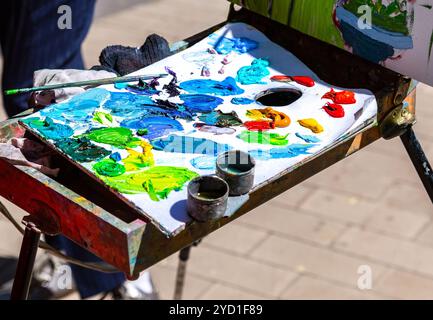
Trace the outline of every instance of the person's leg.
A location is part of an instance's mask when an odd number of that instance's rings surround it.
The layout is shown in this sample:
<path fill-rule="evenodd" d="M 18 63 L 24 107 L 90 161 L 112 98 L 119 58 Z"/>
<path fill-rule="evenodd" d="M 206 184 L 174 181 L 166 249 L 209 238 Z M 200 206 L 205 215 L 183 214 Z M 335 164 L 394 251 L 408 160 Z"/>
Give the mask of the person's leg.
<path fill-rule="evenodd" d="M 82 299 L 84 299 L 95 295 L 101 293 L 112 291 L 122 285 L 126 280 L 124 273 L 103 273 L 84 268 L 71 264 L 71 268 L 76 285 Z M 59 249 L 63 249 L 68 256 L 87 262 L 100 262 L 100 259 L 82 248 L 66 238 L 61 236 L 55 237 L 46 237 L 47 242 L 51 245 Z"/>
<path fill-rule="evenodd" d="M 93 16 L 95 0 L 34 0 L 30 1 L 24 0 L 3 0 L 0 27 L 0 38 L 4 63 L 2 84 L 4 89 L 32 86 L 33 78 L 33 72 L 41 68 L 60 69 L 72 68 L 79 69 L 84 68 L 81 52 L 81 45 L 89 29 Z M 124 282 L 125 278 L 122 273 L 110 274 L 101 273 L 78 267 L 72 266 L 73 275 L 79 291 L 84 298 L 103 292 L 111 290 Z M 59 249 L 63 249 L 66 253 L 76 258 L 86 261 L 101 261 L 85 250 L 63 237 L 58 237 L 56 241 Z M 4 97 L 5 106 L 9 117 L 27 109 L 28 95 Z M 61 16 L 58 12 L 58 8 L 62 5 L 66 5 L 71 8 L 72 18 L 72 29 L 59 29 L 58 21 Z"/>
<path fill-rule="evenodd" d="M 93 17 L 95 0 L 34 0 L 30 1 L 24 0 L 3 0 L 0 27 L 0 40 L 3 56 L 3 72 L 2 83 L 3 89 L 26 87 L 32 87 L 33 74 L 35 70 L 46 68 L 55 69 L 64 69 L 69 68 L 84 69 L 81 53 L 81 45 L 87 34 Z M 27 103 L 29 95 L 20 95 L 4 97 L 4 104 L 9 117 L 28 108 Z M 71 7 L 72 29 L 60 29 L 58 22 L 64 12 L 57 13 L 62 5 Z"/>

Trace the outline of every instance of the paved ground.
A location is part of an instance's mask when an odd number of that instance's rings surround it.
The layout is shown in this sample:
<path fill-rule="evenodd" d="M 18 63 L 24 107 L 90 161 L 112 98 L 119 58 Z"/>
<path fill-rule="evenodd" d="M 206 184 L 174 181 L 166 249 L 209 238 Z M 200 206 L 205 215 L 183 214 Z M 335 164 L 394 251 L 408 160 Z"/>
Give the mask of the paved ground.
<path fill-rule="evenodd" d="M 400 144 L 398 139 L 388 142 L 380 141 L 311 179 L 205 239 L 202 245 L 193 250 L 188 272 L 185 299 L 270 299 L 274 298 L 291 299 L 305 298 L 310 299 L 375 299 L 379 298 L 394 299 L 433 298 L 433 237 L 432 206 Z M 112 15 L 109 5 L 101 0 L 99 15 L 84 46 L 84 55 L 89 66 L 96 63 L 99 52 L 106 44 L 140 45 L 147 34 L 157 32 L 173 41 L 182 39 L 224 19 L 226 12 L 225 0 L 210 1 L 182 0 L 154 0 Z M 418 101 L 418 123 L 416 130 L 429 156 L 433 160 L 433 105 L 433 89 L 420 85 Z M 173 256 L 152 268 L 152 273 L 163 298 L 172 298 L 177 258 Z M 7 223 L 0 219 L 0 255 L 16 255 L 20 239 Z M 372 290 L 358 290 L 358 268 L 365 265 L 371 267 L 373 274 Z"/>

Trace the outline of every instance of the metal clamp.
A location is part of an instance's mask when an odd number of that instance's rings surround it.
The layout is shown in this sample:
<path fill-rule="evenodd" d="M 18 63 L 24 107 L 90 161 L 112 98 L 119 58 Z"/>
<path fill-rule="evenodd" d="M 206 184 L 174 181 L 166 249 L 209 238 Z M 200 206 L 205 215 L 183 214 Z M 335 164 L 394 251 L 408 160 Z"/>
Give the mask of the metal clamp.
<path fill-rule="evenodd" d="M 380 131 L 383 138 L 387 140 L 400 136 L 411 126 L 416 122 L 415 115 L 406 108 L 403 103 L 401 103 L 387 114 L 383 120 L 380 124 Z"/>

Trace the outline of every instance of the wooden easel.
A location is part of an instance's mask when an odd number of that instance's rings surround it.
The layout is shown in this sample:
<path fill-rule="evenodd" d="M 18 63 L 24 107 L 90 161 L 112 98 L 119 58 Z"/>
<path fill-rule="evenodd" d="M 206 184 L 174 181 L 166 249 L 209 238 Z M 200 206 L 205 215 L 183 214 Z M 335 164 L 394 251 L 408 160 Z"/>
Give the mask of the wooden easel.
<path fill-rule="evenodd" d="M 243 202 L 231 204 L 231 217 L 207 223 L 191 223 L 184 231 L 169 239 L 136 212 L 95 183 L 83 173 L 69 166 L 61 157 L 57 157 L 58 164 L 66 174 L 61 178 L 55 181 L 30 168 L 14 166 L 0 160 L 0 181 L 14 181 L 14 187 L 7 183 L 0 183 L 0 194 L 29 213 L 31 217 L 25 219 L 25 232 L 11 299 L 26 299 L 33 269 L 34 259 L 38 246 L 40 234 L 61 234 L 69 238 L 126 274 L 130 280 L 137 278 L 139 273 L 181 249 L 180 266 L 175 297 L 181 299 L 185 271 L 191 245 L 205 236 L 314 175 L 381 138 L 400 137 L 410 157 L 431 200 L 433 201 L 433 175 L 431 167 L 413 131 L 415 108 L 414 98 L 415 90 L 410 91 L 410 79 L 307 36 L 290 28 L 247 10 L 235 11 L 232 7 L 227 21 L 241 21 L 252 25 L 264 33 L 273 41 L 288 49 L 305 63 L 324 81 L 343 87 L 361 87 L 371 90 L 375 95 L 379 104 L 378 125 L 346 139 L 334 148 L 325 152 L 291 172 L 280 175 L 265 185 L 253 190 Z M 25 133 L 17 122 L 17 118 L 1 124 L 0 139 L 23 137 Z M 194 44 L 222 26 L 225 22 L 186 40 L 186 47 Z M 33 190 L 30 194 L 23 195 L 22 189 Z"/>

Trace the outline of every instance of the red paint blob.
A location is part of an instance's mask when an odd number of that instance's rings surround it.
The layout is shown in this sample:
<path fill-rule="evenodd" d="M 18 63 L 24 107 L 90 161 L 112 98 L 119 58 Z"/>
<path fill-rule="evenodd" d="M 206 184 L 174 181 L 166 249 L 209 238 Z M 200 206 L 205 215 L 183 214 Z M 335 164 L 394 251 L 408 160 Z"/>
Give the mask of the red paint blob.
<path fill-rule="evenodd" d="M 312 87 L 315 85 L 315 81 L 310 77 L 304 76 L 290 76 L 282 75 L 279 75 L 271 77 L 271 81 L 282 82 L 289 82 L 293 81 L 301 85 L 308 87 Z"/>
<path fill-rule="evenodd" d="M 336 92 L 335 90 L 331 89 L 331 91 L 325 94 L 322 98 L 323 99 L 329 99 L 333 101 L 334 103 L 339 104 L 352 104 L 356 103 L 355 94 L 355 93 L 350 91 L 346 91 Z"/>
<path fill-rule="evenodd" d="M 341 105 L 337 104 L 335 104 L 327 103 L 323 108 L 328 114 L 329 115 L 334 118 L 340 118 L 344 117 L 345 113 L 344 109 Z"/>
<path fill-rule="evenodd" d="M 272 129 L 275 129 L 275 126 L 273 122 L 267 121 L 248 121 L 244 123 L 244 125 L 248 130 L 253 131 L 264 131 Z"/>
<path fill-rule="evenodd" d="M 301 85 L 308 87 L 313 87 L 315 85 L 315 81 L 311 78 L 306 76 L 296 76 L 292 77 L 292 80 Z"/>

